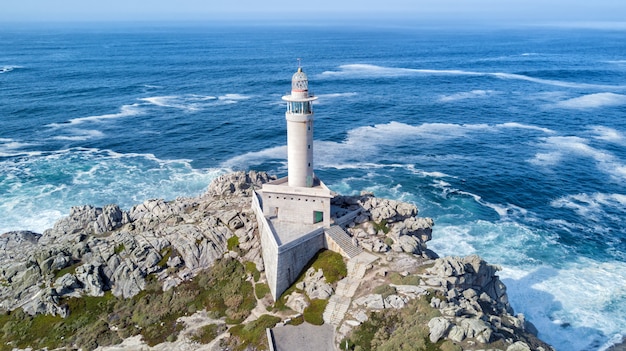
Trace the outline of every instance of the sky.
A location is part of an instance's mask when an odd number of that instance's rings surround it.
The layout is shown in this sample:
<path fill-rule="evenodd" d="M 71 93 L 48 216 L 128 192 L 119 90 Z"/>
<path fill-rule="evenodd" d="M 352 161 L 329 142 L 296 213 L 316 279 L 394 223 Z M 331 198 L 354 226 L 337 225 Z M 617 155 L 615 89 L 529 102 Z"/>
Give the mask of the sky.
<path fill-rule="evenodd" d="M 459 21 L 483 23 L 503 23 L 514 22 L 523 24 L 579 22 L 617 22 L 626 23 L 626 1 L 622 0 L 311 0 L 305 1 L 267 0 L 53 0 L 4 0 L 0 14 L 0 23 L 5 22 L 88 21 L 240 21 L 247 22 L 278 21 L 291 23 L 296 22 L 312 22 L 321 20 L 380 21 L 399 19 L 421 21 Z"/>

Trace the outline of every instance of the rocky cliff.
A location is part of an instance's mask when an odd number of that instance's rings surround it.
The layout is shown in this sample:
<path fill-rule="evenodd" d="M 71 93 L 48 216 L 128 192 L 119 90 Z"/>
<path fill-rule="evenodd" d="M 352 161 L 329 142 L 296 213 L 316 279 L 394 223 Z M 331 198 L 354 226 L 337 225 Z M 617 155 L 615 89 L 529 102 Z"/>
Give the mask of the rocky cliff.
<path fill-rule="evenodd" d="M 268 181 L 268 176 L 263 173 L 250 172 L 225 175 L 215 180 L 203 195 L 193 198 L 179 198 L 173 201 L 149 200 L 125 212 L 116 205 L 109 205 L 102 208 L 83 206 L 72 208 L 68 217 L 62 219 L 42 234 L 27 232 L 9 232 L 0 236 L 0 308 L 8 311 L 21 308 L 30 315 L 42 313 L 65 316 L 67 312 L 65 307 L 59 304 L 60 298 L 66 296 L 101 296 L 109 289 L 115 296 L 129 298 L 139 293 L 145 286 L 145 278 L 151 274 L 156 275 L 166 290 L 193 276 L 198 271 L 209 267 L 227 251 L 227 240 L 236 235 L 241 248 L 246 252 L 246 258 L 262 269 L 263 265 L 259 250 L 260 244 L 255 234 L 256 220 L 250 209 L 250 195 L 253 187 Z"/>
<path fill-rule="evenodd" d="M 72 208 L 69 215 L 41 234 L 23 231 L 6 233 L 0 236 L 0 309 L 6 312 L 21 310 L 30 315 L 48 314 L 66 317 L 70 312 L 66 302 L 69 297 L 101 296 L 109 292 L 116 297 L 126 299 L 144 295 L 149 280 L 167 292 L 192 279 L 201 272 L 210 270 L 220 258 L 236 259 L 245 264 L 252 263 L 257 274 L 264 271 L 256 220 L 250 207 L 252 191 L 271 179 L 266 173 L 239 172 L 221 176 L 212 183 L 204 194 L 191 198 L 179 198 L 171 201 L 149 200 L 126 211 L 115 205 L 101 207 L 83 206 Z M 432 219 L 417 217 L 417 207 L 411 204 L 376 198 L 369 193 L 358 196 L 336 196 L 332 205 L 346 213 L 358 211 L 358 215 L 344 225 L 355 243 L 381 258 L 368 268 L 362 287 L 350 306 L 343 323 L 337 331 L 337 341 L 342 341 L 367 326 L 380 311 L 417 311 L 412 302 L 427 297 L 429 312 L 422 310 L 423 315 L 435 314 L 420 323 L 432 345 L 440 345 L 444 340 L 465 349 L 480 349 L 487 345 L 492 349 L 511 350 L 550 350 L 549 346 L 537 339 L 535 328 L 520 315 L 515 315 L 508 302 L 505 287 L 497 276 L 497 267 L 488 264 L 476 256 L 439 258 L 425 246 L 432 234 Z M 296 287 L 296 291 L 285 298 L 293 310 L 278 310 L 266 293 L 259 293 L 264 277 L 254 277 L 257 308 L 276 317 L 289 319 L 306 308 L 312 299 L 328 299 L 338 287 L 325 283 L 320 271 L 307 271 Z M 177 342 L 156 349 L 207 349 L 195 338 L 180 337 Z M 227 340 L 229 336 L 223 317 L 219 322 L 209 318 L 220 327 L 214 340 Z M 244 349 L 245 344 L 213 343 L 210 349 Z M 114 322 L 107 320 L 102 328 L 108 332 L 118 330 Z M 252 311 L 245 323 L 255 323 L 261 312 Z M 137 349 L 137 344 L 127 348 L 121 347 L 114 350 Z"/>

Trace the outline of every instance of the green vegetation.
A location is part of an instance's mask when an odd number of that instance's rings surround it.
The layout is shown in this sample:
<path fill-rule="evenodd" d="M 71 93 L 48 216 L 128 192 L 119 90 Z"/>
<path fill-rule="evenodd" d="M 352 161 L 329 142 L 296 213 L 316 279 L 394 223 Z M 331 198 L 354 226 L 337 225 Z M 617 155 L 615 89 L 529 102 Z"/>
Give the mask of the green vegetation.
<path fill-rule="evenodd" d="M 387 225 L 387 221 L 385 220 L 383 220 L 379 222 L 373 222 L 373 226 L 377 233 L 381 233 L 381 232 L 385 234 L 389 233 L 390 229 Z"/>
<path fill-rule="evenodd" d="M 411 275 L 403 276 L 396 272 L 394 272 L 390 274 L 389 278 L 392 284 L 399 285 L 412 285 L 419 286 L 420 278 L 419 276 L 415 275 Z"/>
<path fill-rule="evenodd" d="M 243 265 L 236 260 L 228 259 L 220 259 L 210 270 L 202 272 L 191 281 L 185 282 L 173 289 L 163 292 L 160 284 L 154 275 L 146 276 L 146 288 L 133 298 L 127 299 L 116 298 L 109 291 L 102 297 L 69 298 L 61 301 L 69 309 L 69 314 L 65 319 L 58 316 L 43 315 L 29 316 L 20 309 L 0 315 L 0 351 L 10 350 L 17 348 L 49 349 L 79 347 L 85 350 L 92 350 L 99 346 L 105 346 L 119 343 L 124 338 L 141 333 L 144 341 L 151 346 L 167 341 L 175 341 L 183 326 L 175 322 L 181 316 L 189 314 L 205 308 L 216 317 L 226 317 L 227 323 L 239 323 L 245 319 L 256 305 L 252 284 L 246 281 L 247 274 Z M 204 340 L 210 336 L 210 331 L 204 331 L 200 337 Z"/>
<path fill-rule="evenodd" d="M 172 249 L 171 247 L 167 247 L 163 249 L 162 249 L 160 253 L 162 257 L 160 261 L 157 264 L 158 266 L 162 268 L 166 267 L 168 261 L 172 254 Z"/>
<path fill-rule="evenodd" d="M 310 306 L 306 307 L 303 313 L 304 320 L 309 323 L 315 325 L 323 325 L 324 323 L 323 317 L 323 313 L 329 300 L 316 299 L 310 300 Z"/>
<path fill-rule="evenodd" d="M 246 272 L 250 273 L 252 276 L 255 282 L 258 282 L 260 278 L 260 273 L 257 268 L 255 263 L 253 262 L 247 261 L 243 264 L 245 265 Z"/>
<path fill-rule="evenodd" d="M 231 327 L 229 331 L 233 337 L 231 339 L 228 346 L 233 351 L 251 350 L 268 349 L 267 339 L 265 335 L 266 331 L 266 328 L 272 328 L 282 320 L 278 317 L 267 315 L 262 315 L 256 320 L 244 325 L 238 325 Z"/>
<path fill-rule="evenodd" d="M 237 236 L 233 236 L 227 240 L 227 247 L 228 251 L 232 251 L 239 246 L 239 239 Z"/>
<path fill-rule="evenodd" d="M 388 296 L 396 294 L 397 292 L 395 288 L 390 286 L 390 285 L 385 284 L 377 287 L 373 290 L 373 294 L 381 294 L 383 299 L 387 298 Z"/>
<path fill-rule="evenodd" d="M 223 324 L 218 325 L 214 324 L 209 324 L 202 327 L 198 330 L 196 334 L 191 337 L 193 341 L 198 343 L 207 344 L 213 340 L 219 335 L 226 331 L 226 326 Z"/>
<path fill-rule="evenodd" d="M 81 265 L 83 263 L 80 261 L 74 261 L 72 264 L 56 272 L 54 278 L 55 280 L 69 273 L 74 274 L 77 267 Z"/>
<path fill-rule="evenodd" d="M 386 245 L 391 247 L 394 243 L 394 240 L 390 237 L 386 237 L 384 241 L 384 242 Z"/>
<path fill-rule="evenodd" d="M 430 342 L 429 335 L 428 321 L 440 315 L 439 311 L 430 306 L 428 297 L 422 297 L 412 301 L 407 307 L 400 310 L 385 310 L 378 312 L 371 312 L 368 321 L 355 328 L 350 336 L 341 342 L 342 349 L 347 344 L 348 350 L 361 351 L 377 350 L 382 351 L 403 351 L 414 350 L 437 351 L 462 351 L 461 347 L 448 340 L 442 340 L 435 344 Z"/>
<path fill-rule="evenodd" d="M 303 281 L 306 272 L 311 266 L 315 269 L 322 269 L 325 278 L 328 283 L 332 284 L 344 278 L 347 274 L 347 268 L 342 255 L 329 250 L 319 250 L 316 254 L 307 264 L 303 269 L 299 277 L 281 296 L 274 304 L 274 308 L 277 310 L 284 310 L 288 308 L 285 305 L 287 296 L 296 291 L 303 292 L 295 287 L 297 283 Z"/>
<path fill-rule="evenodd" d="M 114 248 L 114 252 L 115 254 L 119 254 L 125 250 L 125 245 L 122 243 L 121 243 Z"/>
<path fill-rule="evenodd" d="M 321 250 L 313 257 L 309 265 L 307 265 L 303 270 L 304 273 L 310 266 L 317 270 L 322 269 L 325 279 L 329 284 L 333 284 L 347 276 L 347 268 L 342 255 L 338 253 L 328 250 Z"/>
<path fill-rule="evenodd" d="M 304 323 L 304 317 L 301 315 L 300 315 L 297 317 L 292 318 L 290 322 L 289 323 L 285 323 L 287 324 L 296 326 L 301 324 Z"/>
<path fill-rule="evenodd" d="M 257 298 L 258 299 L 262 299 L 266 294 L 270 293 L 270 289 L 268 284 L 264 283 L 257 283 L 255 286 L 255 294 Z"/>

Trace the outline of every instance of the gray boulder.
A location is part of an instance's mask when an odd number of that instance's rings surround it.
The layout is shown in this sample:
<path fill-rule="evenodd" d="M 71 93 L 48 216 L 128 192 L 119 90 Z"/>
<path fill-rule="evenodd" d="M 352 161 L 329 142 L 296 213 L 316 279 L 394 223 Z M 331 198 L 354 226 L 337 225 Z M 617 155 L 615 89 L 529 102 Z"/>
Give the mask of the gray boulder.
<path fill-rule="evenodd" d="M 436 317 L 429 320 L 428 326 L 430 331 L 429 338 L 432 343 L 436 343 L 447 335 L 450 328 L 451 324 L 446 318 L 440 317 Z"/>

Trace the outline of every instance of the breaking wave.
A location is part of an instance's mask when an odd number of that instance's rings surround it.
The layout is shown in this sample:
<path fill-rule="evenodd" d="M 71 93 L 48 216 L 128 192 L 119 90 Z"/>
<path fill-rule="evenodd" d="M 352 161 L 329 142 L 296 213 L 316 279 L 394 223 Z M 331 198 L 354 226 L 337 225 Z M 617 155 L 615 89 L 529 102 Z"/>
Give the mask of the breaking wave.
<path fill-rule="evenodd" d="M 598 89 L 626 89 L 626 86 L 622 85 L 617 86 L 571 82 L 538 78 L 520 74 L 500 72 L 482 72 L 459 70 L 446 70 L 424 69 L 402 68 L 387 67 L 368 64 L 350 64 L 339 66 L 339 70 L 333 71 L 326 71 L 320 74 L 318 78 L 337 78 L 341 79 L 395 77 L 415 75 L 440 75 L 473 76 L 484 76 L 510 80 L 518 80 L 531 82 L 545 85 L 569 88 Z"/>

